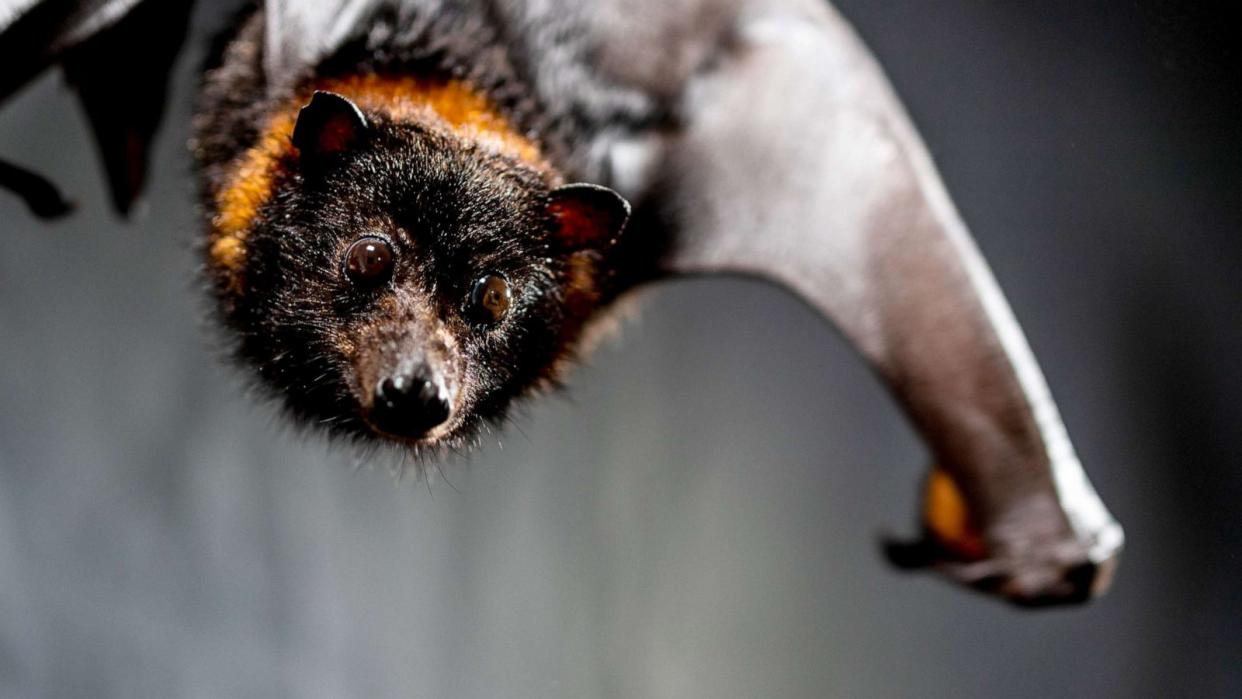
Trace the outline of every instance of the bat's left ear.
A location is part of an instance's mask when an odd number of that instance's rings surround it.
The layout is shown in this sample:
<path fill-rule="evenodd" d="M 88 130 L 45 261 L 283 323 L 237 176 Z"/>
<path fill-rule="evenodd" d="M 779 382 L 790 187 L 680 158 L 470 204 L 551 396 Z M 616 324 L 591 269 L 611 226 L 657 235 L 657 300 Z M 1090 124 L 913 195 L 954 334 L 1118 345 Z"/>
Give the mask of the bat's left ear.
<path fill-rule="evenodd" d="M 623 230 L 631 212 L 630 204 L 615 191 L 598 185 L 578 183 L 563 186 L 551 191 L 549 199 L 549 210 L 555 225 L 554 237 L 562 249 L 571 252 L 586 249 L 603 249 L 614 243 Z"/>
<path fill-rule="evenodd" d="M 368 121 L 357 105 L 346 97 L 331 92 L 316 91 L 309 103 L 300 110 L 292 136 L 293 145 L 297 148 L 304 162 L 315 163 L 327 157 L 349 151 L 361 142 L 369 128 Z"/>

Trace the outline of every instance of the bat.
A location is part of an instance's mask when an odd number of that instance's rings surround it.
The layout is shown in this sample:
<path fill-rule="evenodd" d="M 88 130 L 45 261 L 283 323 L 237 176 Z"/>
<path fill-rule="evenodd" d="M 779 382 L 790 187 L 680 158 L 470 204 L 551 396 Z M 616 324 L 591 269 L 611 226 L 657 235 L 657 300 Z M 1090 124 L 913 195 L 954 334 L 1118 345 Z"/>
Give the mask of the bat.
<path fill-rule="evenodd" d="M 1108 587 L 1125 537 L 1087 479 L 1029 346 L 883 71 L 844 19 L 823 0 L 529 0 L 336 0 L 272 0 L 243 14 L 217 50 L 201 87 L 193 148 L 203 195 L 206 279 L 239 358 L 298 421 L 362 443 L 389 442 L 417 452 L 470 443 L 480 424 L 502 420 L 512 402 L 554 385 L 630 292 L 654 282 L 687 275 L 740 274 L 768 280 L 799 296 L 835 324 L 887 385 L 928 445 L 935 462 L 924 484 L 919 538 L 886 543 L 888 558 L 903 568 L 931 568 L 958 582 L 1028 607 L 1086 601 Z M 147 65 L 144 81 L 161 85 L 131 112 L 103 106 L 105 50 L 162 16 L 181 20 L 160 50 L 177 51 L 190 3 L 42 1 L 0 15 L 0 53 L 20 67 L 0 93 L 57 62 L 70 71 L 96 133 L 117 207 L 124 210 L 142 185 L 143 151 L 158 122 L 166 74 Z M 36 209 L 58 211 L 54 188 L 30 172 L 0 177 Z"/>

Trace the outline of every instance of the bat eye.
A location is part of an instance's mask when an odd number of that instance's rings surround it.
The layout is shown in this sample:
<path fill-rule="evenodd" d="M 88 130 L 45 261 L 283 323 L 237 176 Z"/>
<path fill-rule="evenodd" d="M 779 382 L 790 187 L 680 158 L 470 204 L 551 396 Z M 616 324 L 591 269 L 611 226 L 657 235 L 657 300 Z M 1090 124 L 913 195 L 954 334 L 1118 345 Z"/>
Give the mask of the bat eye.
<path fill-rule="evenodd" d="M 389 243 L 382 238 L 374 237 L 364 237 L 351 244 L 346 253 L 344 263 L 346 275 L 354 285 L 366 288 L 374 288 L 387 282 L 392 276 L 394 253 Z"/>
<path fill-rule="evenodd" d="M 493 274 L 481 278 L 475 282 L 470 294 L 467 311 L 471 321 L 481 324 L 490 324 L 495 323 L 502 319 L 509 309 L 512 297 L 512 293 L 508 281 L 501 276 Z"/>

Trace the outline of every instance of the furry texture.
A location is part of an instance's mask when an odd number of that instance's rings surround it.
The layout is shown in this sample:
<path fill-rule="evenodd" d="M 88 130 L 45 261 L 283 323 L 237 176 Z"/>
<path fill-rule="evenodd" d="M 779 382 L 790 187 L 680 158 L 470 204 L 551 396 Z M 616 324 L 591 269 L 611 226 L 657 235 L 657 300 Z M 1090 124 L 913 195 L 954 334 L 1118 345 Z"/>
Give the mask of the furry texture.
<path fill-rule="evenodd" d="M 195 147 L 208 223 L 207 276 L 240 361 L 255 369 L 263 387 L 281 400 L 299 424 L 325 427 L 332 434 L 365 442 L 384 436 L 368 419 L 373 386 L 392 368 L 417 358 L 453 389 L 452 417 L 424 438 L 397 440 L 414 450 L 467 447 L 480 424 L 503 419 L 513 398 L 555 383 L 585 324 L 611 294 L 609 257 L 617 230 L 582 230 L 583 221 L 616 221 L 615 216 L 571 215 L 595 203 L 557 195 L 564 178 L 556 163 L 563 162 L 572 142 L 566 120 L 541 107 L 483 15 L 446 11 L 423 19 L 377 15 L 366 34 L 341 48 L 287 94 L 269 94 L 262 80 L 261 15 L 251 13 L 219 51 L 219 64 L 209 70 L 201 95 Z M 465 84 L 502 116 L 512 138 L 537 145 L 538 157 L 523 157 L 433 114 L 383 107 L 384 101 L 360 99 L 368 123 L 365 140 L 311 168 L 288 142 L 294 111 L 311 89 L 348 80 L 363 86 L 375 84 L 368 76 L 399 76 L 438 85 Z M 390 243 L 396 257 L 391 280 L 380 289 L 356 289 L 344 273 L 342 260 L 351 243 L 368 235 Z M 495 325 L 472 324 L 466 307 L 473 282 L 486 275 L 501 275 L 514 292 L 509 312 Z M 236 210 L 224 204 L 240 188 L 245 205 Z"/>

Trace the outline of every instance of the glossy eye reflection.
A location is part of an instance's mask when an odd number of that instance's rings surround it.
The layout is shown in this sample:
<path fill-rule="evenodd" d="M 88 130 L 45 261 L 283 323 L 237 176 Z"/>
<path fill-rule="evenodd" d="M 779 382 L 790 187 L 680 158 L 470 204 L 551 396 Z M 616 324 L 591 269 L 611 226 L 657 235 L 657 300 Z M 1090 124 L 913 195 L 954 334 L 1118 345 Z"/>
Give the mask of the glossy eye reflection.
<path fill-rule="evenodd" d="M 387 282 L 392 276 L 394 253 L 389 243 L 381 238 L 375 237 L 364 237 L 352 243 L 345 255 L 345 273 L 353 284 L 366 288 L 374 288 Z"/>
<path fill-rule="evenodd" d="M 512 298 L 512 293 L 508 281 L 501 276 L 493 274 L 481 278 L 475 282 L 470 294 L 467 312 L 472 322 L 483 324 L 492 324 L 502 319 L 509 309 Z"/>

